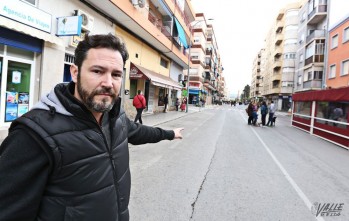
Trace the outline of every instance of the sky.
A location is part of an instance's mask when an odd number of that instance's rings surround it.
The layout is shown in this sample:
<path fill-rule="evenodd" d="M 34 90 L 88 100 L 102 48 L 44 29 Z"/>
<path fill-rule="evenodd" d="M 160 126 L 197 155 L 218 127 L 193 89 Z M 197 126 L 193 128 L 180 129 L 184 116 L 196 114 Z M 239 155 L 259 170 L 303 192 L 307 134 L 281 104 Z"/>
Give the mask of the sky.
<path fill-rule="evenodd" d="M 251 81 L 253 62 L 258 53 L 264 46 L 264 41 L 268 32 L 276 18 L 279 11 L 287 4 L 297 2 L 297 0 L 255 0 L 243 1 L 221 0 L 190 0 L 195 13 L 204 13 L 206 19 L 215 19 L 207 23 L 212 24 L 216 37 L 224 71 L 223 72 L 228 89 L 231 94 L 237 94 L 242 91 L 247 84 L 250 85 Z M 337 3 L 342 3 L 348 5 L 349 0 L 331 0 Z M 349 6 L 347 7 L 338 7 L 345 10 L 349 13 Z"/>

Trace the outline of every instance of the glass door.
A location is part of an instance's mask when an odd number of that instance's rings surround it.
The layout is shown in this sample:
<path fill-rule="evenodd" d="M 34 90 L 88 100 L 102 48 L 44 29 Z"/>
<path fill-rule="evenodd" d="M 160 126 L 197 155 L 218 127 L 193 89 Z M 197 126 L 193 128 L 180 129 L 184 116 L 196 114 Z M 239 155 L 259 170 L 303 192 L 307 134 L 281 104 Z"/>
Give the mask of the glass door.
<path fill-rule="evenodd" d="M 6 90 L 5 111 L 5 115 L 4 122 L 11 122 L 19 117 L 25 113 L 28 112 L 29 108 L 30 83 L 31 77 L 31 64 L 14 61 L 8 61 L 7 72 Z"/>

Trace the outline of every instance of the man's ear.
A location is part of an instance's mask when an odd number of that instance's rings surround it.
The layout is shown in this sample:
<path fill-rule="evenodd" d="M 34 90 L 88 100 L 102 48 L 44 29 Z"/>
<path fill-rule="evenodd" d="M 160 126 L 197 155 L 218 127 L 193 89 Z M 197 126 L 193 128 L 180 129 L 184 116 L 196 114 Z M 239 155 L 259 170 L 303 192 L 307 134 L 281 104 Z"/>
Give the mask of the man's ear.
<path fill-rule="evenodd" d="M 73 63 L 70 67 L 70 71 L 72 79 L 73 82 L 76 83 L 77 83 L 77 79 L 78 73 L 79 72 L 78 67 L 74 64 Z"/>

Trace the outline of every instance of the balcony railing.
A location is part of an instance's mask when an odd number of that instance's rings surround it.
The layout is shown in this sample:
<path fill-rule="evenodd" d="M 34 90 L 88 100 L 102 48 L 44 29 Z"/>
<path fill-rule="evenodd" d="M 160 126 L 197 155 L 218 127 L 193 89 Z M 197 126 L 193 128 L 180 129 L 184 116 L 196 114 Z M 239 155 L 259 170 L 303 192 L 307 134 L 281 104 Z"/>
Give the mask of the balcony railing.
<path fill-rule="evenodd" d="M 309 34 L 306 38 L 306 42 L 307 44 L 311 41 L 316 38 L 325 38 L 325 30 L 313 30 L 310 35 Z"/>
<path fill-rule="evenodd" d="M 307 65 L 314 63 L 324 62 L 324 55 L 314 55 L 306 59 L 304 64 Z"/>
<path fill-rule="evenodd" d="M 313 16 L 317 13 L 323 12 L 327 12 L 327 5 L 320 5 L 318 6 L 312 10 L 312 12 L 308 15 L 308 19 L 309 21 L 311 17 L 312 19 L 312 15 Z"/>

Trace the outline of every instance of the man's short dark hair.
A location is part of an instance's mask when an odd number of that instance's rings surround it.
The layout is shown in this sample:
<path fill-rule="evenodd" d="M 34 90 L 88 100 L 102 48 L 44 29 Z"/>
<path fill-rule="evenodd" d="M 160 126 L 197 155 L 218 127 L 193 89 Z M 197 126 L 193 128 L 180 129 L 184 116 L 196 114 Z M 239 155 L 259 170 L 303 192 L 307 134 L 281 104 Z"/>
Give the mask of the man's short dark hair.
<path fill-rule="evenodd" d="M 109 33 L 110 34 L 106 34 L 92 35 L 86 34 L 84 40 L 80 42 L 79 43 L 75 51 L 75 60 L 74 64 L 80 69 L 84 60 L 86 59 L 87 53 L 91 48 L 105 48 L 114 50 L 119 51 L 122 57 L 125 66 L 126 59 L 127 60 L 129 55 L 125 45 L 121 40 L 120 38 Z"/>
<path fill-rule="evenodd" d="M 140 90 L 138 90 L 138 94 L 141 94 L 142 91 Z"/>

